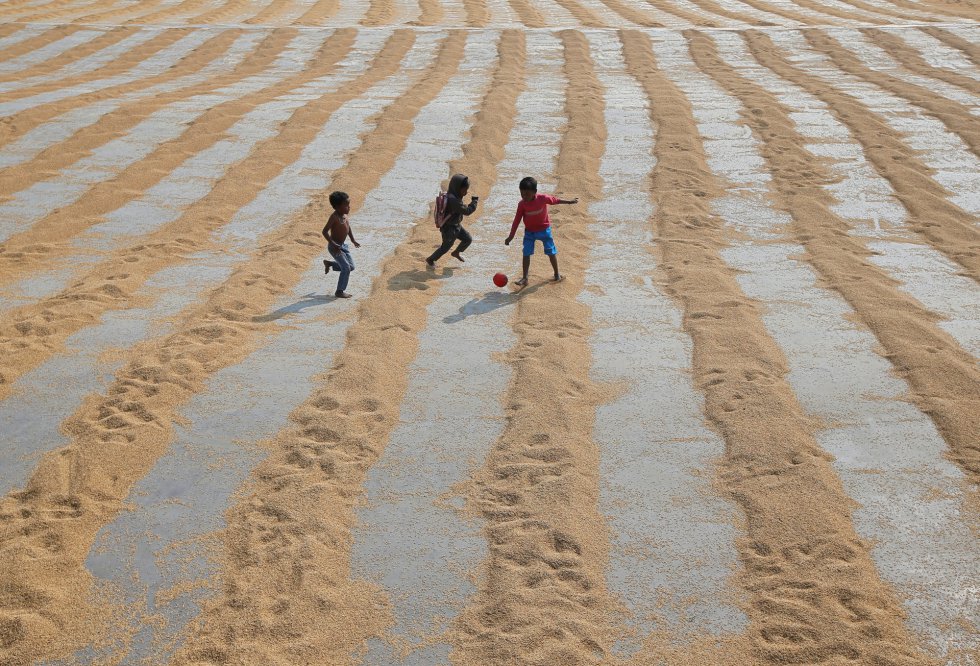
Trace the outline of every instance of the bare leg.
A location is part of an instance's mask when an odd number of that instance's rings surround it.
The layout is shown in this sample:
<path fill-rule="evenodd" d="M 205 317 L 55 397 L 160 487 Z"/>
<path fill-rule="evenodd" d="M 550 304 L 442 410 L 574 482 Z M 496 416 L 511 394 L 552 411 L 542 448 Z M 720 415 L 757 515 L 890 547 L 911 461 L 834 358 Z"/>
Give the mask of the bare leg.
<path fill-rule="evenodd" d="M 554 273 L 554 281 L 561 281 L 562 277 L 559 272 L 557 259 L 557 255 L 549 255 L 549 259 L 553 269 Z"/>
<path fill-rule="evenodd" d="M 514 284 L 521 286 L 528 285 L 528 276 L 531 256 L 523 256 L 522 264 L 523 272 L 523 277 Z"/>

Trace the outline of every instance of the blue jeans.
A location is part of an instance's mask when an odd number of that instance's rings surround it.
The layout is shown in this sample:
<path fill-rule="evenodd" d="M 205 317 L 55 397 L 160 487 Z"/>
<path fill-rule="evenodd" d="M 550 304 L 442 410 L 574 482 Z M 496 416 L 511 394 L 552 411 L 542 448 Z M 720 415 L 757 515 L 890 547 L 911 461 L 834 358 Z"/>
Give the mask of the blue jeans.
<path fill-rule="evenodd" d="M 333 260 L 330 262 L 331 268 L 335 270 L 339 273 L 336 291 L 338 294 L 345 291 L 348 285 L 350 274 L 354 269 L 354 263 L 348 246 L 345 242 L 339 249 L 331 242 L 328 246 L 328 251 Z"/>

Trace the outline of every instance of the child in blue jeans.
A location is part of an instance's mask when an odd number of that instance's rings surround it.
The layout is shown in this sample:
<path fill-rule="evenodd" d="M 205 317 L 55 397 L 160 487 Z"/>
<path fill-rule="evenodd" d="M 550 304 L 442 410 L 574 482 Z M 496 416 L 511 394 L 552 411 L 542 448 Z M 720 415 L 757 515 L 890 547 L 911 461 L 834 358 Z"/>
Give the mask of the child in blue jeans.
<path fill-rule="evenodd" d="M 523 277 L 514 284 L 521 286 L 527 286 L 530 258 L 534 253 L 535 241 L 542 241 L 545 255 L 549 257 L 554 273 L 554 281 L 560 281 L 562 277 L 559 272 L 557 260 L 557 249 L 552 236 L 548 206 L 559 204 L 574 204 L 578 202 L 578 198 L 567 200 L 560 199 L 552 195 L 537 193 L 537 181 L 531 177 L 524 177 L 519 184 L 521 196 L 509 235 L 504 242 L 508 246 L 515 236 L 519 223 L 524 220 L 525 232 L 523 240 Z"/>
<path fill-rule="evenodd" d="M 361 247 L 352 234 L 348 218 L 350 207 L 349 197 L 345 192 L 335 191 L 329 195 L 329 201 L 334 210 L 323 229 L 322 233 L 328 242 L 328 252 L 333 260 L 324 259 L 325 274 L 329 274 L 331 268 L 339 272 L 338 281 L 335 296 L 339 298 L 349 298 L 353 296 L 346 292 L 350 274 L 354 269 L 354 264 L 346 241 L 348 237 L 355 247 Z"/>

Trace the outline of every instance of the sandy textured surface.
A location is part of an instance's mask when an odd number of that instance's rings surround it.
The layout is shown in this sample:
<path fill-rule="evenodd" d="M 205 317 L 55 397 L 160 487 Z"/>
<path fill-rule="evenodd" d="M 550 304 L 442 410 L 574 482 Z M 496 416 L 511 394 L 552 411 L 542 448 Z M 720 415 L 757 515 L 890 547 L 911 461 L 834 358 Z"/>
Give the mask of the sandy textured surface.
<path fill-rule="evenodd" d="M 0 664 L 711 664 L 980 665 L 980 6 L 965 0 L 7 0 L 0 16 Z M 581 202 L 551 209 L 563 281 L 555 283 L 539 248 L 527 288 L 492 286 L 492 273 L 520 276 L 520 239 L 504 247 L 523 175 L 538 177 L 541 190 Z M 462 264 L 447 255 L 431 270 L 422 261 L 440 240 L 428 211 L 452 173 L 467 173 L 481 206 L 464 223 L 475 239 Z M 355 249 L 350 301 L 333 298 L 336 276 L 323 274 L 321 229 L 337 189 L 351 194 Z"/>

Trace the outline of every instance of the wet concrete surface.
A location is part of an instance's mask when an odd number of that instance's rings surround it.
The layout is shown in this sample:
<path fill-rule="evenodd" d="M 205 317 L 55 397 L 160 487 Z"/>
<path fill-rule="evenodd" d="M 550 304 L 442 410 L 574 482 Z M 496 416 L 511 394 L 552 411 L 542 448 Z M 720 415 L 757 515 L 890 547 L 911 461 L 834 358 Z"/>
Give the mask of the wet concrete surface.
<path fill-rule="evenodd" d="M 835 456 L 834 464 L 847 492 L 859 505 L 852 515 L 857 534 L 875 544 L 871 554 L 883 578 L 893 585 L 909 615 L 908 624 L 940 659 L 947 657 L 955 650 L 980 648 L 971 626 L 978 626 L 980 603 L 971 591 L 980 577 L 980 547 L 975 539 L 976 517 L 961 513 L 968 492 L 962 472 L 944 458 L 945 444 L 928 417 L 905 400 L 909 386 L 893 376 L 891 365 L 876 352 L 878 342 L 868 330 L 852 321 L 853 313 L 839 295 L 820 287 L 812 268 L 796 259 L 803 254 L 803 247 L 790 242 L 774 243 L 789 218 L 772 210 L 769 232 L 743 223 L 741 216 L 722 211 L 725 221 L 745 236 L 723 252 L 724 261 L 740 271 L 738 279 L 746 295 L 763 305 L 766 328 L 786 354 L 790 369 L 788 378 L 803 407 L 827 426 L 815 434 L 820 446 Z M 694 107 L 709 155 L 716 150 L 708 125 L 718 117 L 711 109 L 727 108 L 737 112 L 740 104 L 693 68 L 684 50 L 675 45 L 662 65 L 696 103 Z M 737 167 L 718 171 L 738 188 L 757 183 Z M 758 154 L 755 139 L 746 139 L 740 148 L 747 153 Z"/>
<path fill-rule="evenodd" d="M 613 26 L 617 28 L 639 28 L 638 24 L 621 15 L 605 3 L 600 0 L 577 0 L 577 4 L 597 16 L 602 24 L 608 26 Z M 637 9 L 643 10 L 642 6 Z"/>
<path fill-rule="evenodd" d="M 75 247 L 105 249 L 120 245 L 120 240 L 134 238 L 150 233 L 179 218 L 183 211 L 209 194 L 216 182 L 234 165 L 248 157 L 256 145 L 277 135 L 283 123 L 299 108 L 314 101 L 325 93 L 335 91 L 364 71 L 371 59 L 383 45 L 390 33 L 372 32 L 360 33 L 348 56 L 341 61 L 330 75 L 321 77 L 254 108 L 223 133 L 224 138 L 210 147 L 195 154 L 136 199 L 106 215 L 103 223 L 94 226 L 73 241 Z M 211 106 L 272 85 L 282 78 L 306 67 L 325 37 L 329 39 L 328 34 L 302 33 L 270 72 L 253 81 L 246 81 L 224 91 L 218 91 L 193 105 L 195 109 Z"/>
<path fill-rule="evenodd" d="M 337 10 L 330 18 L 325 21 L 325 25 L 339 27 L 343 27 L 360 24 L 370 6 L 357 0 L 339 0 L 339 5 Z"/>
<path fill-rule="evenodd" d="M 100 255 L 79 255 L 74 256 L 50 270 L 34 273 L 12 284 L 0 287 L 0 316 L 11 309 L 36 302 L 41 299 L 55 295 L 67 287 L 73 277 L 95 264 L 101 259 Z"/>
<path fill-rule="evenodd" d="M 507 0 L 486 0 L 485 4 L 489 15 L 489 24 L 498 28 L 516 27 L 520 24 L 518 16 Z"/>
<path fill-rule="evenodd" d="M 924 6 L 920 9 L 914 9 L 907 6 L 902 6 L 901 10 L 906 17 L 911 21 L 920 22 L 949 21 L 951 17 L 941 14 L 928 11 L 928 7 Z M 894 3 L 884 0 L 863 0 L 868 4 L 893 11 L 897 9 Z M 897 19 L 893 17 L 889 17 L 889 21 L 894 22 L 901 22 L 901 19 Z M 887 28 L 889 26 L 879 26 Z"/>
<path fill-rule="evenodd" d="M 967 212 L 980 215 L 980 158 L 974 155 L 960 138 L 948 130 L 941 122 L 910 103 L 858 78 L 848 75 L 832 65 L 827 57 L 810 49 L 803 35 L 797 31 L 773 32 L 772 39 L 779 46 L 794 54 L 795 61 L 806 67 L 808 74 L 818 77 L 842 91 L 855 97 L 897 132 L 923 163 L 935 172 L 930 177 L 950 192 L 949 200 Z"/>
<path fill-rule="evenodd" d="M 57 20 L 63 23 L 69 22 L 76 17 L 86 14 L 92 11 L 92 6 L 99 0 L 81 0 L 72 4 L 72 11 L 65 7 L 63 2 L 59 8 Z M 36 15 L 35 10 L 24 14 L 24 18 L 31 19 Z M 38 7 L 43 11 L 49 9 L 49 6 Z"/>
<path fill-rule="evenodd" d="M 867 23 L 872 24 L 904 23 L 915 15 L 915 10 L 908 10 L 909 19 L 903 19 L 887 14 L 865 9 L 857 5 L 839 0 L 822 0 L 821 5 L 834 8 L 851 16 L 863 17 Z M 853 23 L 855 19 L 844 19 L 848 23 Z M 915 17 L 919 20 L 925 20 L 924 17 Z M 840 23 L 841 19 L 834 22 Z M 889 7 L 894 10 L 894 6 Z"/>
<path fill-rule="evenodd" d="M 0 61 L 0 74 L 9 75 L 35 65 L 40 64 L 95 39 L 104 32 L 100 30 L 84 29 L 72 33 L 47 45 L 6 61 Z"/>
<path fill-rule="evenodd" d="M 0 403 L 0 429 L 4 434 L 4 445 L 0 450 L 0 493 L 5 494 L 16 488 L 21 488 L 43 454 L 69 443 L 60 430 L 61 423 L 72 414 L 85 396 L 105 389 L 122 362 L 109 354 L 114 350 L 124 350 L 148 337 L 163 335 L 171 328 L 168 321 L 210 286 L 226 277 L 230 271 L 229 267 L 198 262 L 192 272 L 178 268 L 162 271 L 147 282 L 145 294 L 155 296 L 150 305 L 108 312 L 98 325 L 84 329 L 66 339 L 66 351 L 21 377 L 14 385 L 15 394 Z"/>
<path fill-rule="evenodd" d="M 887 31 L 900 37 L 920 54 L 930 66 L 948 70 L 980 81 L 980 70 L 961 51 L 949 46 L 922 30 L 904 28 Z"/>
<path fill-rule="evenodd" d="M 976 358 L 980 358 L 980 288 L 975 281 L 961 274 L 961 269 L 935 250 L 921 243 L 892 239 L 887 241 L 877 241 L 869 243 L 868 248 L 878 254 L 869 258 L 871 262 L 883 268 L 902 282 L 901 288 L 922 303 L 931 304 L 938 313 L 945 317 L 936 324 L 949 333 L 961 347 Z"/>
<path fill-rule="evenodd" d="M 748 295 L 766 303 L 779 303 L 764 314 L 765 324 L 791 361 L 790 382 L 805 410 L 832 426 L 817 433 L 818 443 L 836 458 L 834 464 L 850 497 L 860 506 L 852 514 L 857 533 L 874 544 L 872 555 L 882 577 L 893 584 L 909 616 L 908 624 L 941 659 L 952 661 L 950 651 L 978 652 L 980 641 L 969 628 L 980 626 L 980 604 L 976 584 L 980 577 L 980 546 L 976 540 L 977 518 L 964 510 L 969 489 L 960 469 L 945 459 L 945 444 L 930 419 L 906 401 L 908 386 L 894 377 L 889 363 L 874 352 L 877 342 L 869 332 L 848 322 L 849 309 L 836 297 L 815 287 L 817 279 L 808 268 L 786 257 L 801 249 L 796 246 L 762 246 L 751 249 L 743 248 L 725 254 L 726 261 L 743 272 L 739 280 Z"/>
<path fill-rule="evenodd" d="M 98 100 L 68 111 L 31 130 L 15 141 L 4 146 L 0 152 L 0 169 L 21 164 L 35 157 L 44 150 L 58 144 L 96 122 L 106 114 L 127 103 L 171 92 L 204 82 L 214 75 L 234 69 L 249 55 L 264 35 L 259 30 L 241 34 L 221 58 L 216 59 L 197 72 L 108 99 Z M 199 45 L 199 41 L 185 38 L 142 61 L 123 74 L 55 91 L 55 96 L 60 99 L 83 94 L 122 83 L 127 83 L 161 74 Z M 36 95 L 25 99 L 24 104 L 11 107 L 3 115 L 9 115 L 25 108 L 32 108 L 51 100 L 48 96 Z"/>
<path fill-rule="evenodd" d="M 791 0 L 767 0 L 767 4 L 771 5 L 785 11 L 804 16 L 815 25 L 835 25 L 841 20 L 832 15 L 814 10 L 810 8 L 797 4 Z"/>
<path fill-rule="evenodd" d="M 959 268 L 939 252 L 926 244 L 906 227 L 907 212 L 897 199 L 888 181 L 878 175 L 865 159 L 861 147 L 822 102 L 753 63 L 742 37 L 734 34 L 720 34 L 715 37 L 722 55 L 746 76 L 776 93 L 783 104 L 798 111 L 791 113 L 798 132 L 814 142 L 805 146 L 815 157 L 824 159 L 824 163 L 840 180 L 827 188 L 838 201 L 832 211 L 853 224 L 852 234 L 867 239 L 869 250 L 876 252 L 868 260 L 883 268 L 900 283 L 900 288 L 943 318 L 939 323 L 968 352 L 978 355 L 977 341 L 980 335 L 980 290 L 973 281 L 962 276 Z"/>
<path fill-rule="evenodd" d="M 304 0 L 298 1 L 294 0 L 282 14 L 278 14 L 274 21 L 274 24 L 265 23 L 264 25 L 286 26 L 291 25 L 305 14 L 316 4 L 316 0 Z"/>
<path fill-rule="evenodd" d="M 410 0 L 389 0 L 389 5 L 391 12 L 385 22 L 392 25 L 418 24 L 421 16 L 421 8 L 419 4 Z"/>
<path fill-rule="evenodd" d="M 699 5 L 689 0 L 672 0 L 670 4 L 684 10 L 689 13 L 701 17 L 705 22 L 713 23 L 718 21 L 718 15 L 711 12 L 703 8 Z M 685 28 L 691 28 L 695 27 L 686 17 L 683 22 Z M 728 19 L 724 19 L 727 21 L 731 20 L 733 26 L 740 25 L 738 21 Z"/>
<path fill-rule="evenodd" d="M 263 454 L 254 444 L 286 426 L 288 412 L 309 394 L 315 374 L 328 370 L 334 354 L 341 349 L 358 300 L 333 299 L 334 276 L 325 277 L 318 259 L 291 295 L 280 300 L 268 316 L 282 327 L 242 363 L 219 371 L 180 414 L 189 425 L 178 427 L 177 442 L 130 494 L 131 510 L 102 530 L 87 562 L 91 572 L 119 592 L 135 611 L 133 624 L 120 630 L 139 630 L 125 657 L 127 663 L 158 663 L 180 645 L 188 624 L 213 593 L 220 569 L 213 547 L 220 547 L 213 532 L 224 526 L 222 515 Z M 424 184 L 441 179 L 447 152 L 460 145 L 463 137 L 445 133 L 474 107 L 461 106 L 460 94 L 448 90 L 421 112 L 430 121 L 413 134 L 403 155 L 366 202 L 356 202 L 351 221 L 363 248 L 353 250 L 356 266 L 349 291 L 364 293 L 386 255 L 405 237 L 411 217 L 386 203 L 397 200 L 413 210 L 425 211 L 430 198 Z M 355 148 L 368 120 L 412 81 L 402 73 L 385 81 L 361 99 L 360 107 L 343 107 L 331 119 L 294 167 L 317 179 L 318 190 L 327 186 L 332 171 L 343 165 L 343 155 Z M 296 188 L 314 183 L 284 176 L 282 188 L 271 188 L 263 206 L 278 205 L 280 219 L 304 205 L 313 190 Z M 433 34 L 419 42 L 404 61 L 409 69 L 420 70 L 435 56 L 434 44 L 445 35 Z M 252 238 L 254 218 L 244 214 L 236 238 Z M 469 50 L 475 56 L 486 48 L 476 44 L 486 37 L 474 34 Z M 417 173 L 417 163 L 425 162 L 440 173 Z M 336 140 L 340 135 L 351 137 L 352 146 Z M 275 381 L 257 382 L 256 377 L 275 377 Z"/>
<path fill-rule="evenodd" d="M 827 34 L 836 39 L 860 59 L 868 67 L 878 72 L 882 72 L 906 82 L 923 87 L 946 98 L 971 108 L 974 115 L 980 116 L 980 97 L 954 85 L 937 78 L 922 76 L 906 69 L 882 48 L 875 44 L 859 30 L 847 28 L 827 30 Z"/>
<path fill-rule="evenodd" d="M 248 84 L 176 102 L 154 113 L 120 137 L 95 148 L 86 156 L 60 171 L 58 176 L 39 182 L 15 194 L 11 200 L 0 205 L 0 238 L 5 238 L 30 226 L 33 222 L 75 202 L 95 185 L 111 180 L 124 170 L 144 159 L 162 144 L 178 138 L 188 127 L 211 107 L 250 92 Z M 191 176 L 196 163 L 211 160 L 218 176 L 231 162 L 245 157 L 250 147 L 260 140 L 275 135 L 276 129 L 300 103 L 270 102 L 253 110 L 226 132 L 230 137 L 191 157 L 175 171 L 177 177 L 183 176 L 185 181 Z M 110 224 L 120 217 L 125 219 L 121 229 L 129 232 L 146 233 L 138 224 L 145 219 L 151 223 L 156 221 L 146 210 L 124 207 L 107 216 L 108 221 L 89 230 L 87 237 L 97 233 L 107 224 L 109 233 L 116 231 Z M 328 34 L 302 33 L 296 40 L 304 42 L 302 51 L 310 59 L 316 48 Z M 295 62 L 288 56 L 280 60 L 284 70 L 281 75 L 303 68 L 303 61 Z M 166 177 L 162 182 L 150 189 L 146 196 L 152 197 L 170 185 Z M 251 83 L 258 90 L 276 82 L 263 77 Z M 209 186 L 205 188 L 198 183 L 197 199 L 207 194 L 213 181 L 208 180 Z M 129 205 L 135 208 L 144 197 Z"/>
<path fill-rule="evenodd" d="M 65 341 L 69 350 L 78 349 L 79 353 L 54 358 L 23 377 L 15 385 L 16 395 L 0 405 L 6 415 L 2 418 L 12 432 L 19 433 L 13 446 L 3 449 L 3 489 L 21 486 L 40 454 L 64 443 L 64 438 L 54 435 L 67 412 L 57 410 L 55 402 L 74 406 L 79 400 L 68 400 L 65 391 L 74 391 L 79 398 L 102 386 L 116 366 L 101 370 L 97 361 L 109 349 L 125 349 L 154 332 L 161 335 L 166 331 L 145 328 L 152 322 L 170 317 L 201 294 L 202 290 L 219 284 L 239 262 L 247 258 L 257 236 L 265 230 L 296 213 L 313 191 L 326 186 L 332 172 L 344 163 L 345 155 L 359 144 L 359 134 L 366 129 L 365 120 L 389 102 L 391 91 L 409 86 L 410 78 L 396 75 L 381 84 L 382 92 L 373 106 L 365 101 L 358 110 L 342 109 L 323 127 L 318 137 L 306 147 L 301 159 L 280 176 L 279 187 L 263 190 L 253 203 L 261 208 L 241 211 L 223 233 L 221 249 L 188 257 L 186 262 L 162 270 L 149 280 L 140 295 L 152 297 L 160 294 L 160 300 L 148 308 L 108 312 L 100 326 L 84 329 Z M 420 40 L 404 61 L 409 69 L 420 70 L 433 56 L 433 45 L 439 35 Z M 52 402 L 43 420 L 34 413 L 37 402 Z M 299 170 L 317 179 L 312 183 L 294 178 Z M 339 131 L 348 132 L 346 142 L 336 139 Z M 261 220 L 256 219 L 256 212 L 262 213 Z"/>
<path fill-rule="evenodd" d="M 75 275 L 94 263 L 104 253 L 178 218 L 186 208 L 207 194 L 215 182 L 231 164 L 244 157 L 259 140 L 270 136 L 285 113 L 317 96 L 324 90 L 336 89 L 366 67 L 369 60 L 391 33 L 387 31 L 361 32 L 347 57 L 339 63 L 334 74 L 319 79 L 283 97 L 291 100 L 286 103 L 273 101 L 252 111 L 227 131 L 228 138 L 209 149 L 193 156 L 139 198 L 105 216 L 107 220 L 72 240 L 77 251 L 52 270 L 40 275 L 35 274 L 0 291 L 0 312 L 15 305 L 50 296 L 64 289 Z M 206 95 L 196 104 L 210 107 L 232 95 L 240 96 L 251 90 L 259 90 L 275 83 L 280 77 L 304 67 L 322 41 L 322 36 L 306 34 L 297 38 L 279 60 L 280 70 L 276 66 L 235 86 Z M 286 172 L 295 179 L 302 170 L 295 168 Z M 276 210 L 268 212 L 274 219 Z"/>
<path fill-rule="evenodd" d="M 346 104 L 334 113 L 314 140 L 304 148 L 301 158 L 273 179 L 260 194 L 236 213 L 231 223 L 216 231 L 213 237 L 217 246 L 252 247 L 257 239 L 276 225 L 276 220 L 300 210 L 313 190 L 327 187 L 331 173 L 345 164 L 348 155 L 360 145 L 360 134 L 367 129 L 370 118 L 386 107 L 411 86 L 419 74 L 434 59 L 436 47 L 447 34 L 441 31 L 421 33 L 403 61 L 399 72 L 374 85 L 354 102 Z M 393 199 L 387 203 L 391 208 L 404 212 L 400 199 Z M 351 209 L 356 213 L 360 208 L 355 204 Z M 416 198 L 407 198 L 405 202 L 415 202 Z M 363 243 L 365 239 L 358 233 L 359 240 Z"/>
<path fill-rule="evenodd" d="M 531 167 L 550 172 L 558 144 L 557 128 L 565 122 L 560 113 L 564 100 L 560 45 L 555 37 L 542 35 L 527 45 L 529 88 L 518 100 L 516 122 L 498 169 L 498 181 L 488 193 L 484 182 L 472 181 L 470 193 L 481 196 L 482 215 L 479 222 L 463 222 L 475 239 L 464 265 L 446 255 L 431 273 L 433 280 L 442 280 L 439 297 L 428 306 L 428 323 L 419 337 L 419 352 L 409 372 L 409 384 L 401 408 L 400 423 L 392 433 L 384 453 L 367 475 L 365 504 L 358 510 L 351 561 L 353 575 L 378 584 L 388 593 L 396 624 L 387 635 L 370 640 L 361 663 L 374 666 L 448 664 L 450 647 L 441 637 L 475 591 L 474 579 L 488 551 L 479 520 L 462 515 L 462 499 L 453 488 L 480 466 L 504 427 L 500 399 L 510 378 L 509 368 L 494 355 L 508 351 L 515 339 L 509 322 L 517 299 L 508 289 L 498 290 L 489 279 L 514 261 L 512 249 L 503 245 L 518 198 L 517 184 Z M 455 89 L 476 92 L 486 83 L 485 74 L 475 71 L 460 77 Z M 443 168 L 430 171 L 424 191 L 433 191 L 447 176 L 444 164 L 449 154 L 441 156 Z M 464 132 L 467 124 L 460 117 L 451 126 L 453 135 Z M 484 53 L 485 71 L 491 70 L 493 54 Z M 474 112 L 480 98 L 467 100 Z M 426 215 L 419 223 L 432 224 Z"/>
<path fill-rule="evenodd" d="M 54 82 L 88 73 L 124 56 L 129 51 L 148 41 L 159 34 L 161 29 L 142 29 L 127 37 L 90 55 L 75 61 L 55 71 L 48 74 L 25 77 L 12 81 L 7 81 L 0 83 L 0 93 L 5 93 L 41 84 Z"/>
<path fill-rule="evenodd" d="M 25 25 L 22 29 L 0 39 L 0 49 L 6 49 L 16 44 L 32 38 L 44 33 L 45 31 L 53 29 L 54 26 L 46 25 Z"/>
<path fill-rule="evenodd" d="M 579 22 L 565 7 L 554 0 L 535 0 L 534 6 L 542 16 L 546 25 L 550 28 L 570 28 L 579 27 Z"/>
<path fill-rule="evenodd" d="M 269 437 L 285 424 L 290 407 L 302 401 L 312 388 L 311 377 L 324 370 L 343 341 L 343 330 L 351 308 L 325 295 L 322 265 L 312 267 L 294 293 L 281 300 L 274 312 L 281 312 L 280 331 L 242 363 L 215 373 L 203 392 L 194 397 L 179 413 L 187 424 L 175 426 L 175 441 L 149 474 L 135 485 L 126 501 L 130 509 L 100 531 L 85 565 L 102 585 L 108 584 L 132 610 L 130 626 L 117 626 L 117 631 L 135 633 L 124 654 L 126 663 L 160 663 L 178 647 L 188 623 L 194 619 L 207 599 L 215 593 L 218 582 L 220 543 L 214 532 L 224 527 L 223 514 L 253 467 L 266 455 L 254 442 Z M 313 357 L 324 365 L 308 362 Z M 122 640 L 113 649 L 120 650 Z"/>
<path fill-rule="evenodd" d="M 0 103 L 0 117 L 5 117 L 49 103 L 92 92 L 112 86 L 139 80 L 145 68 L 138 66 L 138 74 L 132 70 L 126 73 L 83 83 L 55 90 L 38 93 L 27 97 Z M 214 36 L 224 31 L 220 27 L 192 32 L 179 40 L 147 62 L 161 73 L 175 64 L 177 60 L 199 47 Z"/>
<path fill-rule="evenodd" d="M 594 437 L 601 450 L 599 508 L 607 517 L 611 539 L 607 583 L 631 613 L 627 626 L 633 631 L 615 646 L 618 656 L 628 657 L 642 650 L 642 642 L 652 631 L 663 631 L 678 642 L 693 636 L 739 634 L 748 623 L 729 581 L 737 566 L 735 547 L 737 508 L 711 490 L 715 461 L 724 454 L 724 442 L 704 424 L 702 398 L 692 385 L 690 371 L 691 341 L 681 328 L 681 314 L 655 281 L 656 263 L 650 249 L 653 245 L 653 208 L 645 187 L 636 186 L 648 179 L 656 163 L 652 153 L 654 139 L 645 92 L 626 72 L 621 46 L 615 35 L 607 32 L 589 32 L 597 76 L 605 88 L 607 145 L 599 173 L 603 179 L 603 199 L 590 205 L 595 234 L 582 301 L 592 309 L 593 379 L 622 387 L 620 396 L 597 409 Z"/>
<path fill-rule="evenodd" d="M 723 7 L 735 10 L 741 15 L 747 17 L 756 25 L 763 24 L 761 25 L 791 26 L 800 25 L 800 22 L 785 17 L 773 12 L 763 10 L 752 6 L 744 2 L 734 2 L 722 0 L 719 4 Z M 726 28 L 747 26 L 745 22 L 726 19 L 724 24 Z"/>

